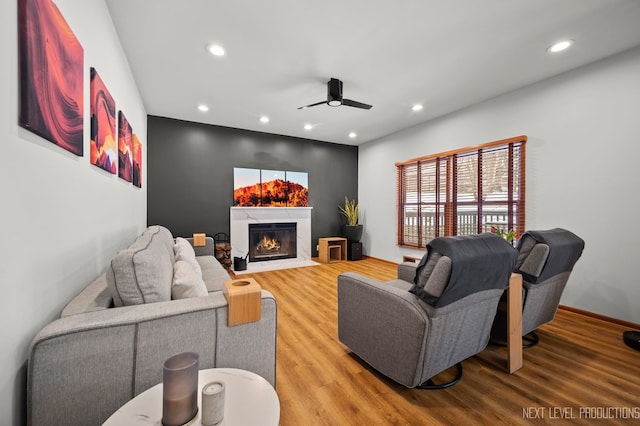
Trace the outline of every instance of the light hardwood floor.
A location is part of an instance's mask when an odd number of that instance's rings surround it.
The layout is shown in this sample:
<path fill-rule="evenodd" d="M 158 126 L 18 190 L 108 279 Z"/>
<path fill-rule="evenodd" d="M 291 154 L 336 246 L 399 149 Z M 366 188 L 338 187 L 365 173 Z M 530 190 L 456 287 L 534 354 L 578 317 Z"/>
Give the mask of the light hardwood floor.
<path fill-rule="evenodd" d="M 482 353 L 463 362 L 464 374 L 460 383 L 445 390 L 419 390 L 405 388 L 371 369 L 338 340 L 336 278 L 341 272 L 353 271 L 382 280 L 395 279 L 396 272 L 394 264 L 370 258 L 355 262 L 342 262 L 303 268 L 257 273 L 251 275 L 266 289 L 273 293 L 278 303 L 277 372 L 276 388 L 281 404 L 281 425 L 398 425 L 543 424 L 563 425 L 640 424 L 640 353 L 625 346 L 620 335 L 627 327 L 560 309 L 555 320 L 539 329 L 540 345 L 524 351 L 524 368 L 512 375 L 505 373 L 506 348 L 491 345 Z M 632 418 L 586 419 L 585 412 L 599 416 Z M 447 380 L 448 371 L 439 376 L 439 380 Z"/>

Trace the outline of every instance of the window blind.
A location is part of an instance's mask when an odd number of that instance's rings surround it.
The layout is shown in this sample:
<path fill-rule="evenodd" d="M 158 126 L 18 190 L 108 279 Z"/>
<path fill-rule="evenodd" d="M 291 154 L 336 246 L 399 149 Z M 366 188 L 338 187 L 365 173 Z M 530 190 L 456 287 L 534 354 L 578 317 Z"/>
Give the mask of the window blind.
<path fill-rule="evenodd" d="M 520 234 L 524 232 L 525 210 L 525 151 L 526 135 L 396 163 L 398 180 L 398 245 L 423 248 L 432 239 L 440 236 L 467 235 L 489 232 L 492 227 L 508 230 L 513 229 Z"/>

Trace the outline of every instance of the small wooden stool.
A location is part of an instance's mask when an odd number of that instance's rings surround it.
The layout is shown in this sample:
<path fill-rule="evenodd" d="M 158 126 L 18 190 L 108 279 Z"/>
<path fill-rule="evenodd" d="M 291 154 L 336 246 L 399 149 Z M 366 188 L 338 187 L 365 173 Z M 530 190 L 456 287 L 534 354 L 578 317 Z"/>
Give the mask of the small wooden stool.
<path fill-rule="evenodd" d="M 228 326 L 233 326 L 261 320 L 261 286 L 252 278 L 244 278 L 225 282 L 225 286 L 223 292 L 228 302 Z"/>
<path fill-rule="evenodd" d="M 319 238 L 319 261 L 322 263 L 328 263 L 348 260 L 347 259 L 347 239 L 340 237 L 328 237 L 324 238 Z"/>

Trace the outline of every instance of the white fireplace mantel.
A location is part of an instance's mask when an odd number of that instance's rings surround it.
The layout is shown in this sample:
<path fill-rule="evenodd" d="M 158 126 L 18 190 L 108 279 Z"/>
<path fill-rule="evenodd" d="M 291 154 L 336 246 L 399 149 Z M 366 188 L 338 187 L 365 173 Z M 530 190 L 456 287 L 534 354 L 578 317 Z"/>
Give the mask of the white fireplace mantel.
<path fill-rule="evenodd" d="M 230 236 L 232 251 L 232 257 L 245 257 L 249 250 L 249 224 L 258 223 L 290 223 L 295 222 L 297 225 L 297 254 L 296 261 L 310 261 L 311 257 L 311 213 L 312 207 L 230 207 Z M 274 265 L 278 262 L 291 262 L 287 259 L 261 262 L 253 262 L 248 265 L 250 270 L 257 266 L 265 266 L 261 264 L 267 264 Z"/>

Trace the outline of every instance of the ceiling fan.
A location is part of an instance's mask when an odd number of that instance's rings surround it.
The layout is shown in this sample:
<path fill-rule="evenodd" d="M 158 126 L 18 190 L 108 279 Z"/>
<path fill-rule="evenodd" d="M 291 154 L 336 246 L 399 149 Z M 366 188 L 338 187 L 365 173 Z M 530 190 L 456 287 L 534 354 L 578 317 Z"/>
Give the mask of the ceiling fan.
<path fill-rule="evenodd" d="M 343 84 L 341 80 L 332 78 L 327 83 L 327 100 L 300 107 L 297 109 L 303 109 L 323 104 L 336 107 L 342 105 L 354 107 L 368 110 L 372 108 L 372 106 L 364 103 L 343 98 Z"/>

